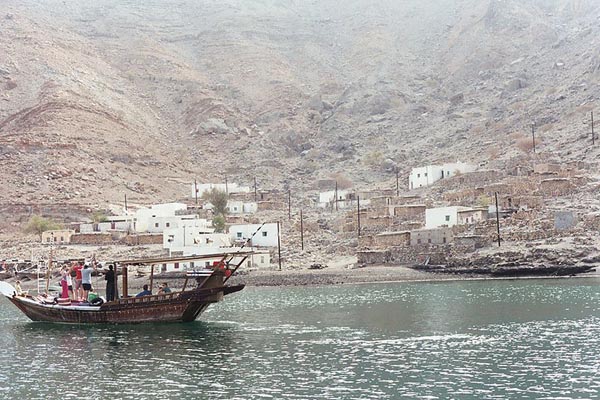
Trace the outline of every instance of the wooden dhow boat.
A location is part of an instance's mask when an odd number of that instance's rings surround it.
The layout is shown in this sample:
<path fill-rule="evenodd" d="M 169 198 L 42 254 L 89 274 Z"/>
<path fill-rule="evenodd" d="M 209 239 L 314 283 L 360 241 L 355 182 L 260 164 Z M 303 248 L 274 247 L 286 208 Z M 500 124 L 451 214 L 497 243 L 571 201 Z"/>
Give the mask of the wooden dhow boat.
<path fill-rule="evenodd" d="M 244 285 L 225 285 L 231 275 L 236 272 L 245 261 L 253 253 L 249 250 L 232 253 L 211 254 L 207 256 L 176 257 L 119 261 L 115 263 L 120 270 L 122 278 L 122 297 L 110 302 L 72 302 L 66 305 L 58 298 L 46 294 L 35 296 L 17 293 L 16 289 L 7 282 L 0 282 L 0 293 L 10 300 L 13 304 L 33 321 L 63 323 L 76 323 L 80 324 L 105 323 L 187 322 L 194 321 L 211 304 L 221 301 L 224 296 L 244 289 Z M 183 289 L 169 293 L 134 297 L 128 296 L 128 266 L 191 262 L 219 258 L 222 260 L 207 267 L 186 271 Z M 151 267 L 150 287 L 152 287 L 154 267 Z M 196 285 L 192 288 L 194 280 Z"/>

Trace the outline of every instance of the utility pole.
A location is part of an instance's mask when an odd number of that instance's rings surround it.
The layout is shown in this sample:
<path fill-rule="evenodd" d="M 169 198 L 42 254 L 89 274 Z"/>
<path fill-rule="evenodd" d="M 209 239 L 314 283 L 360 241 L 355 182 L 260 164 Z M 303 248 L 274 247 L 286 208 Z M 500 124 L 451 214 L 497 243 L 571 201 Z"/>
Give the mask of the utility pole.
<path fill-rule="evenodd" d="M 361 197 L 357 196 L 357 226 L 358 236 L 359 238 L 361 234 L 361 230 L 360 211 L 360 198 Z"/>
<path fill-rule="evenodd" d="M 533 152 L 536 153 L 535 138 L 535 125 L 533 122 L 531 125 L 532 138 L 533 148 Z"/>
<path fill-rule="evenodd" d="M 288 220 L 291 220 L 291 190 L 288 190 Z"/>
<path fill-rule="evenodd" d="M 591 127 L 592 141 L 592 145 L 596 144 L 595 143 L 594 125 L 594 123 L 593 110 L 591 113 Z"/>
<path fill-rule="evenodd" d="M 498 194 L 499 193 L 495 192 L 495 198 L 496 212 L 497 232 L 497 239 L 498 245 L 500 248 L 501 244 L 500 230 L 499 219 L 499 215 L 498 198 Z"/>
<path fill-rule="evenodd" d="M 124 195 L 124 199 L 125 211 L 129 210 L 128 209 L 127 200 L 127 196 L 126 194 Z"/>
<path fill-rule="evenodd" d="M 396 169 L 396 196 L 399 197 L 399 171 L 397 166 Z"/>
<path fill-rule="evenodd" d="M 303 212 L 301 208 L 300 213 L 300 224 L 301 242 L 301 249 L 303 252 L 304 248 L 304 242 L 303 225 Z"/>
<path fill-rule="evenodd" d="M 194 182 L 194 186 L 195 202 L 196 207 L 198 204 L 198 194 L 197 181 L 195 178 Z"/>
<path fill-rule="evenodd" d="M 279 270 L 280 272 L 282 268 L 281 249 L 281 244 L 280 227 L 280 223 L 281 222 L 277 221 L 277 227 L 278 245 L 278 260 Z"/>
<path fill-rule="evenodd" d="M 335 210 L 338 211 L 338 183 L 336 179 L 335 186 Z"/>

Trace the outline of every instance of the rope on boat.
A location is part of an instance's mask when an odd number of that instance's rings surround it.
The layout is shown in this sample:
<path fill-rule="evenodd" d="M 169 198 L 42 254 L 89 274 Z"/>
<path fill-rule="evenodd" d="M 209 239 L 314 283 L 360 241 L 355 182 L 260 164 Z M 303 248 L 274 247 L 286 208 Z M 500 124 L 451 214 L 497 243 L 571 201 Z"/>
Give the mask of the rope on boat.
<path fill-rule="evenodd" d="M 227 266 L 228 266 L 231 261 L 238 255 L 241 254 L 241 250 L 248 244 L 250 243 L 252 239 L 263 227 L 266 223 L 267 222 L 263 222 L 258 228 L 244 243 L 236 253 L 231 254 L 231 257 L 225 262 Z M 228 281 L 231 276 L 235 273 L 241 264 L 235 267 L 231 274 L 232 275 L 227 276 L 223 282 L 224 283 Z M 221 264 L 227 257 L 228 256 L 224 256 L 221 261 Z"/>

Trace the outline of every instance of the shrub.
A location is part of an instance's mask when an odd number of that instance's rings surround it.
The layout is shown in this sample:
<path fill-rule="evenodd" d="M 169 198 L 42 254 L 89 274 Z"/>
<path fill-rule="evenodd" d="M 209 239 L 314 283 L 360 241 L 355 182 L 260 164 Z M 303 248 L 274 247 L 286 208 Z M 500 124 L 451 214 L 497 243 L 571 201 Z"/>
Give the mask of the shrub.
<path fill-rule="evenodd" d="M 219 190 L 213 187 L 211 190 L 203 194 L 203 198 L 208 201 L 214 206 L 213 211 L 215 215 L 221 215 L 223 216 L 227 214 L 227 210 L 228 194 L 224 191 Z"/>
<path fill-rule="evenodd" d="M 226 221 L 224 216 L 220 214 L 214 216 L 212 221 L 212 225 L 215 230 L 216 233 L 222 233 L 225 231 Z"/>
<path fill-rule="evenodd" d="M 40 236 L 40 239 L 42 233 L 46 231 L 53 230 L 61 229 L 63 225 L 51 219 L 45 218 L 41 216 L 37 215 L 33 215 L 29 220 L 24 230 L 28 233 L 34 233 Z"/>

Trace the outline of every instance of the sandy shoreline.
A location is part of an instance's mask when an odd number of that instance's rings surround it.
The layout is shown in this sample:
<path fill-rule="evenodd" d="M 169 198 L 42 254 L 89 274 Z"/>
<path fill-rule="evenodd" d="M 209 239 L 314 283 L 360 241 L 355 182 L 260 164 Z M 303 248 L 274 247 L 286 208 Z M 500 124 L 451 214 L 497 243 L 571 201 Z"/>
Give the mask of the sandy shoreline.
<path fill-rule="evenodd" d="M 259 270 L 243 271 L 230 279 L 229 284 L 244 284 L 249 287 L 315 286 L 334 285 L 347 285 L 381 283 L 401 283 L 469 281 L 498 280 L 551 279 L 566 279 L 570 277 L 544 276 L 503 277 L 495 277 L 473 274 L 449 274 L 420 271 L 404 266 L 367 266 L 369 267 L 351 269 L 344 267 L 331 267 L 318 270 L 303 269 L 299 270 Z M 168 282 L 170 287 L 175 290 L 183 288 L 184 276 L 163 275 L 154 277 L 153 286 L 157 286 L 163 282 Z M 130 276 L 128 280 L 129 295 L 133 295 L 142 290 L 142 286 L 150 283 L 150 276 Z M 104 294 L 105 283 L 103 277 L 93 278 L 93 285 L 97 287 L 100 294 Z M 23 289 L 36 290 L 36 280 L 29 280 L 22 283 Z M 596 272 L 575 275 L 578 278 L 600 278 L 600 273 Z M 14 284 L 15 278 L 10 278 L 7 282 Z M 58 281 L 55 277 L 51 282 Z"/>

